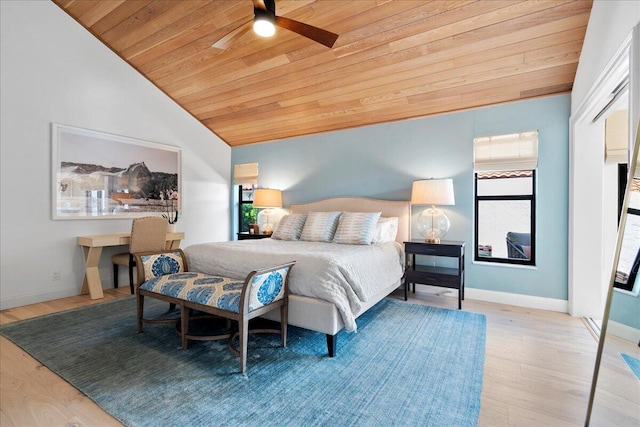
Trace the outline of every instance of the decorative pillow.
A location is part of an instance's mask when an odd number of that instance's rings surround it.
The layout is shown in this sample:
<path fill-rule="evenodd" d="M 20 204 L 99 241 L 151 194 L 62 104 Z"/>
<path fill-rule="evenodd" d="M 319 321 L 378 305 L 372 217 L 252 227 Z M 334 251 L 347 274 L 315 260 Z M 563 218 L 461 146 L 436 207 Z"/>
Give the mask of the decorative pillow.
<path fill-rule="evenodd" d="M 299 240 L 306 220 L 307 214 L 290 214 L 290 215 L 283 216 L 271 237 L 274 239 L 283 240 Z"/>
<path fill-rule="evenodd" d="M 391 242 L 395 241 L 397 235 L 398 227 L 398 217 L 381 217 L 378 221 L 376 225 L 375 232 L 371 243 L 382 243 Z"/>
<path fill-rule="evenodd" d="M 184 268 L 183 260 L 180 252 L 158 254 L 142 256 L 141 259 L 144 268 L 145 280 L 149 280 L 161 276 L 183 272 Z"/>
<path fill-rule="evenodd" d="M 381 212 L 343 212 L 340 218 L 336 233 L 333 239 L 333 243 L 367 245 L 371 244 Z"/>
<path fill-rule="evenodd" d="M 334 236 L 338 222 L 339 217 L 341 213 L 339 210 L 334 212 L 312 212 L 308 213 L 300 238 L 300 240 L 318 242 L 331 242 Z"/>

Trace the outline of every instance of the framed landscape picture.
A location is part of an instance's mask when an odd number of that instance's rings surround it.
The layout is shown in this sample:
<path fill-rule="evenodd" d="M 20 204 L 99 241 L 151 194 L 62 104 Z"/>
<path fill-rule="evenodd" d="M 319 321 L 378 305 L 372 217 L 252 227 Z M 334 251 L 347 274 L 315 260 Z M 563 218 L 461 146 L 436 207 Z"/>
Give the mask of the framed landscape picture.
<path fill-rule="evenodd" d="M 154 215 L 165 215 L 172 218 L 181 210 L 181 151 L 178 147 L 54 123 L 52 127 L 52 219 L 93 219 L 126 218 Z"/>

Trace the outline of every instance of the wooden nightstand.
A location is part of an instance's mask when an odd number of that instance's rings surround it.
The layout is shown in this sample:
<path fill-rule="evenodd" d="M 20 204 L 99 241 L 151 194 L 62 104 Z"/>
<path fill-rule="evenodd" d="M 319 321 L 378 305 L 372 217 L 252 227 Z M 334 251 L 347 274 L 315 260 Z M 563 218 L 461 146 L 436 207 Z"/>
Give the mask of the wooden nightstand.
<path fill-rule="evenodd" d="M 270 238 L 272 234 L 266 235 L 268 234 L 252 234 L 245 232 L 240 232 L 242 233 L 237 233 L 237 240 L 261 239 L 266 238 Z"/>
<path fill-rule="evenodd" d="M 413 292 L 415 292 L 415 283 L 458 289 L 458 308 L 461 309 L 462 301 L 464 298 L 464 262 L 465 242 L 459 241 L 443 241 L 440 243 L 427 243 L 423 241 L 412 241 L 410 242 L 404 242 L 405 246 L 405 300 L 407 300 L 408 284 L 413 283 Z M 440 267 L 436 266 L 417 265 L 415 261 L 416 255 L 426 255 L 438 257 L 446 257 L 457 258 L 458 264 L 457 268 Z"/>

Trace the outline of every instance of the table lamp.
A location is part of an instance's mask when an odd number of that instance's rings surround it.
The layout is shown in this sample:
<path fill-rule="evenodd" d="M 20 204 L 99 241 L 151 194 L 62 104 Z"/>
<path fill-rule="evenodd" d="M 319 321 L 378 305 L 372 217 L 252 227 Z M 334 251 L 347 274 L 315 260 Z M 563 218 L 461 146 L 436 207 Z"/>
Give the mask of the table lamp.
<path fill-rule="evenodd" d="M 420 234 L 425 238 L 425 242 L 432 243 L 439 243 L 449 230 L 450 226 L 450 222 L 445 213 L 436 207 L 436 205 L 455 205 L 453 179 L 426 179 L 413 181 L 412 187 L 411 202 L 412 205 L 430 205 L 430 207 L 422 211 L 417 218 L 417 228 Z"/>
<path fill-rule="evenodd" d="M 269 215 L 271 208 L 282 208 L 282 196 L 280 190 L 272 189 L 255 189 L 253 197 L 253 206 L 256 208 L 263 208 L 266 216 L 266 222 L 264 226 L 264 234 L 273 234 L 273 226 L 269 220 Z"/>

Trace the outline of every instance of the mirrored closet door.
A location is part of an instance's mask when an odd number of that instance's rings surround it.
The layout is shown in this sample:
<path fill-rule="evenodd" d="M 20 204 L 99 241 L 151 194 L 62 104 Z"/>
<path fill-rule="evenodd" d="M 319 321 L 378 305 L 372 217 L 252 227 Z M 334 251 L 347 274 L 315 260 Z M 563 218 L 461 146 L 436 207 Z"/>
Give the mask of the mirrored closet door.
<path fill-rule="evenodd" d="M 640 123 L 631 158 L 623 206 L 621 213 L 616 249 L 599 342 L 586 421 L 585 426 L 640 426 L 640 335 L 640 305 L 638 269 L 640 261 L 640 160 Z"/>

